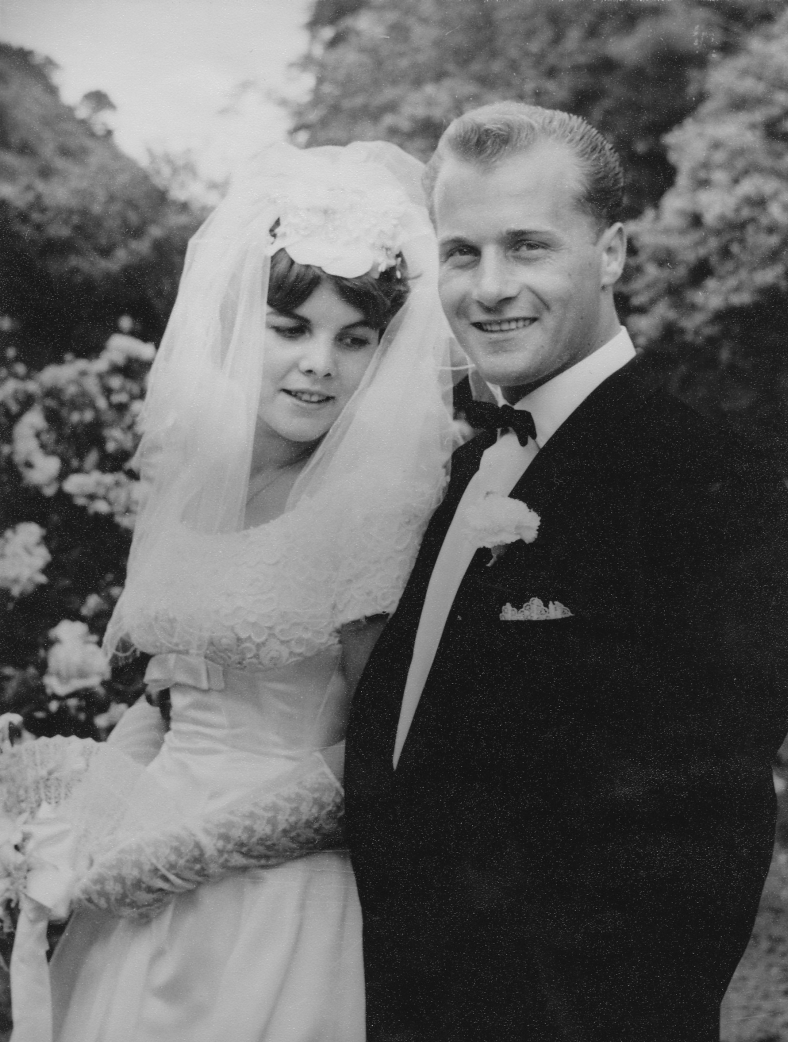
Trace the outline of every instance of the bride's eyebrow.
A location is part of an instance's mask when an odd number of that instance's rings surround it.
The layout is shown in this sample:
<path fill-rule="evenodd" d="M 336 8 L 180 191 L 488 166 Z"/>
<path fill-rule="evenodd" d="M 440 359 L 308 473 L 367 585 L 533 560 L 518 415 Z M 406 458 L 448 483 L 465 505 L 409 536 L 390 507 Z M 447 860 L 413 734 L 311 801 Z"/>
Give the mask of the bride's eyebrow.
<path fill-rule="evenodd" d="M 307 325 L 311 324 L 308 318 L 294 311 L 272 308 L 267 314 L 266 318 L 276 317 L 280 317 L 300 322 Z"/>
<path fill-rule="evenodd" d="M 362 318 L 362 319 L 348 324 L 342 327 L 342 331 L 352 330 L 358 327 L 366 329 L 374 330 L 374 326 L 367 318 Z"/>

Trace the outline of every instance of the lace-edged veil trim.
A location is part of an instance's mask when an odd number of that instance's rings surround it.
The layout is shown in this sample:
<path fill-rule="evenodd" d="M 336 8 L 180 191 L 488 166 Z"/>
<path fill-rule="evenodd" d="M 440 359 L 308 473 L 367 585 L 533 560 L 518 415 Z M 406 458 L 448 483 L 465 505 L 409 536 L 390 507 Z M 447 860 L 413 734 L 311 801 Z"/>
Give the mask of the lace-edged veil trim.
<path fill-rule="evenodd" d="M 160 611 L 166 618 L 166 647 L 195 652 L 208 645 L 217 620 L 191 613 L 181 627 L 165 603 L 170 559 L 173 580 L 185 565 L 175 561 L 185 530 L 205 536 L 242 533 L 266 343 L 266 303 L 271 253 L 278 247 L 271 228 L 309 256 L 326 256 L 326 268 L 372 261 L 380 269 L 390 264 L 395 247 L 405 258 L 411 283 L 409 298 L 387 329 L 359 388 L 298 478 L 285 508 L 303 521 L 294 528 L 309 531 L 309 556 L 331 563 L 330 600 L 339 625 L 347 614 L 397 600 L 422 531 L 441 494 L 454 435 L 451 420 L 451 335 L 437 296 L 437 248 L 420 187 L 421 164 L 390 143 L 373 142 L 303 150 L 282 143 L 265 149 L 232 184 L 227 196 L 190 241 L 176 302 L 153 367 L 141 419 L 143 436 L 136 460 L 148 489 L 135 528 L 125 587 L 108 627 L 104 643 L 106 653 L 164 649 L 142 645 L 138 632 L 151 644 L 152 618 Z M 348 215 L 332 258 L 332 224 L 325 216 L 334 191 L 339 193 Z M 397 550 L 380 559 L 381 537 Z M 272 582 L 263 568 L 259 584 Z"/>

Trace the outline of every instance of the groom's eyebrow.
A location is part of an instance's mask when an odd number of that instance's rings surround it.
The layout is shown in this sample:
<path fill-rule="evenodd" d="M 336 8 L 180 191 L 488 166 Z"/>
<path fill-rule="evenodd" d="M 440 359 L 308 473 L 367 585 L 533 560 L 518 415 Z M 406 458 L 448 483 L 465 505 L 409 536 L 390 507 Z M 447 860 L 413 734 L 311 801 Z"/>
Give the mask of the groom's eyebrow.
<path fill-rule="evenodd" d="M 507 229 L 503 235 L 503 241 L 507 244 L 515 242 L 524 238 L 553 238 L 555 233 L 548 228 L 542 227 L 527 227 L 523 228 L 515 228 Z"/>
<path fill-rule="evenodd" d="M 510 246 L 526 238 L 536 238 L 546 240 L 555 238 L 555 232 L 545 227 L 506 228 L 501 234 L 498 240 L 506 246 Z M 458 235 L 439 240 L 439 251 L 443 253 L 457 246 L 467 246 L 473 248 L 478 248 L 475 240 Z"/>

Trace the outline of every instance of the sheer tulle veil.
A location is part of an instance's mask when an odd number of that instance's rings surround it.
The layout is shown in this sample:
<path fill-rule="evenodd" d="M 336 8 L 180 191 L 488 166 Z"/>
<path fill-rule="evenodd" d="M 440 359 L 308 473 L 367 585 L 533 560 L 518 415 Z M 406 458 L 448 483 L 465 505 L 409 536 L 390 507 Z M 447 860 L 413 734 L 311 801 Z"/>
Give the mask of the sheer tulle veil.
<path fill-rule="evenodd" d="M 379 249 L 381 229 L 394 237 L 407 263 L 409 298 L 388 327 L 356 393 L 302 471 L 288 500 L 287 511 L 314 511 L 316 539 L 335 555 L 346 546 L 351 570 L 353 553 L 384 529 L 408 554 L 440 497 L 455 436 L 451 416 L 451 335 L 437 296 L 437 251 L 421 188 L 422 164 L 388 142 L 300 150 L 284 143 L 266 148 L 234 181 L 226 197 L 190 241 L 175 306 L 153 366 L 141 418 L 142 438 L 137 457 L 144 490 L 130 553 L 126 585 L 108 626 L 104 646 L 107 653 L 133 651 L 138 620 L 167 600 L 168 566 L 184 528 L 210 536 L 242 532 L 266 343 L 265 321 L 270 255 L 278 247 L 270 231 L 286 215 L 287 227 L 298 233 L 321 221 L 323 230 L 335 228 L 345 248 Z M 204 635 L 189 630 L 200 625 L 192 617 L 181 634 L 170 633 L 166 644 L 198 651 Z"/>

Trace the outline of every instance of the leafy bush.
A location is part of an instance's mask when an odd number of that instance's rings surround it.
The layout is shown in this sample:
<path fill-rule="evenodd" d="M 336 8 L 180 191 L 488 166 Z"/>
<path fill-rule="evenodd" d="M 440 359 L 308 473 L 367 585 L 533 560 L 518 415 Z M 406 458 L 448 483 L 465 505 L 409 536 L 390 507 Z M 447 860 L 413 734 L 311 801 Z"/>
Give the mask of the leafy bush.
<path fill-rule="evenodd" d="M 157 341 L 174 301 L 186 243 L 202 218 L 189 204 L 179 201 L 115 145 L 111 133 L 97 117 L 112 104 L 103 92 L 90 92 L 76 110 L 62 102 L 52 78 L 54 63 L 29 51 L 0 43 L 0 296 L 4 313 L 16 323 L 15 347 L 28 364 L 37 367 L 61 359 L 68 350 L 95 357 L 121 314 L 131 314 L 142 336 Z"/>
<path fill-rule="evenodd" d="M 343 144 L 355 139 L 384 138 L 426 160 L 449 120 L 470 108 L 506 97 L 578 113 L 600 129 L 620 151 L 629 175 L 627 214 L 632 217 L 657 200 L 672 183 L 673 173 L 661 137 L 688 116 L 702 99 L 702 79 L 709 62 L 738 50 L 746 34 L 778 17 L 785 0 L 617 0 L 608 3 L 579 0 L 480 0 L 317 0 L 308 26 L 311 48 L 301 66 L 315 78 L 309 99 L 293 108 L 296 129 L 309 144 Z"/>
<path fill-rule="evenodd" d="M 740 54 L 717 63 L 707 78 L 705 103 L 666 139 L 677 172 L 675 184 L 655 209 L 633 226 L 636 258 L 628 288 L 631 328 L 637 341 L 669 371 L 676 390 L 700 407 L 761 434 L 788 474 L 788 355 L 785 348 L 785 316 L 788 309 L 788 18 L 786 14 L 771 28 L 752 37 Z"/>

